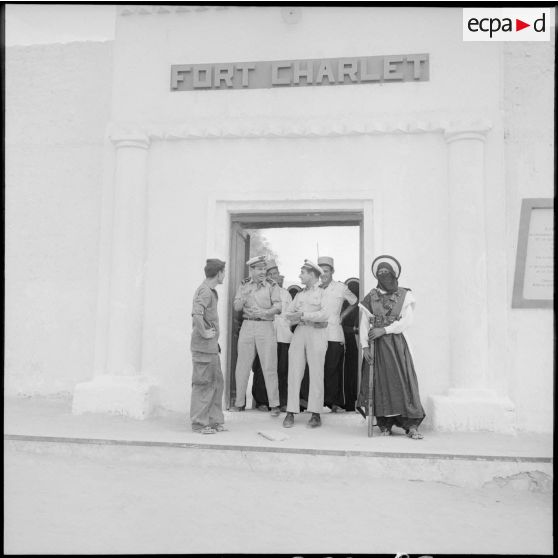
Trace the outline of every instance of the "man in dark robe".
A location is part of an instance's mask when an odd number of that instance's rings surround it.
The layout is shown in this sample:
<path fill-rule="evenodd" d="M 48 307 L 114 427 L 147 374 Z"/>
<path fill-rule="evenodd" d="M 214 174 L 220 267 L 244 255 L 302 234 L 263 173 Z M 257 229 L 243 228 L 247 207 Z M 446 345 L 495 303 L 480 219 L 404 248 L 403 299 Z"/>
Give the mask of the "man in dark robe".
<path fill-rule="evenodd" d="M 357 341 L 359 321 L 359 311 L 358 306 L 353 307 L 345 315 L 345 311 L 351 306 L 345 300 L 342 307 L 342 325 L 345 341 L 345 356 L 343 366 L 343 388 L 345 399 L 345 410 L 354 412 L 358 394 L 358 362 L 359 358 Z M 350 278 L 345 281 L 345 283 L 358 300 L 359 294 L 359 278 Z"/>
<path fill-rule="evenodd" d="M 411 354 L 403 333 L 412 323 L 415 300 L 410 289 L 399 287 L 398 282 L 401 266 L 395 258 L 388 256 L 380 256 L 372 263 L 372 272 L 378 281 L 377 287 L 373 289 L 366 295 L 361 304 L 360 339 L 363 350 L 363 362 L 361 388 L 357 405 L 368 409 L 368 388 L 370 365 L 373 361 L 373 411 L 382 435 L 391 435 L 391 430 L 394 425 L 403 428 L 408 436 L 413 439 L 423 439 L 418 429 L 425 416 L 420 399 L 417 379 Z"/>

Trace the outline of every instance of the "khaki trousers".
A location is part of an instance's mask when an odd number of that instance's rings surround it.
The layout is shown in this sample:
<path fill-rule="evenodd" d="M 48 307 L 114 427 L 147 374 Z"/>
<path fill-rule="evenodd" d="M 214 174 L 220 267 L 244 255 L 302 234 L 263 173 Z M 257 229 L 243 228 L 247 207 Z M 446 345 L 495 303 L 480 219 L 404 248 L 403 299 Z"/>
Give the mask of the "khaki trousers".
<path fill-rule="evenodd" d="M 309 390 L 307 411 L 320 414 L 323 410 L 324 398 L 324 369 L 325 355 L 328 347 L 327 334 L 327 328 L 318 329 L 311 326 L 299 324 L 295 330 L 289 351 L 288 384 L 288 395 L 287 412 L 299 413 L 300 389 L 306 364 L 309 366 Z"/>
<path fill-rule="evenodd" d="M 246 399 L 246 394 L 250 372 L 257 352 L 260 360 L 270 407 L 279 406 L 279 395 L 277 369 L 277 344 L 273 321 L 266 321 L 244 320 L 239 334 L 238 347 L 238 355 L 235 372 L 236 386 L 236 398 L 235 405 L 241 407 L 245 405 Z"/>
<path fill-rule="evenodd" d="M 224 423 L 224 416 L 222 410 L 222 402 L 224 387 L 224 382 L 220 362 L 220 356 L 216 353 L 205 353 L 192 351 L 192 358 L 193 362 L 192 385 L 190 412 L 191 424 L 193 430 L 200 430 L 205 426 L 212 426 Z"/>

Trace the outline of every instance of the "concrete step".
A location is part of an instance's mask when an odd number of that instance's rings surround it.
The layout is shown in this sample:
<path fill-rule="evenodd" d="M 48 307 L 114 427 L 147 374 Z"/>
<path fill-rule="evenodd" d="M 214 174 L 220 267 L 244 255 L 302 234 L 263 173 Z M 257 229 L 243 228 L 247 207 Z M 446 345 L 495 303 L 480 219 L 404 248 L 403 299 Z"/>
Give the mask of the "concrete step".
<path fill-rule="evenodd" d="M 171 462 L 205 468 L 217 468 L 225 472 L 232 469 L 257 471 L 283 478 L 291 478 L 309 475 L 329 476 L 338 479 L 353 477 L 363 479 L 393 479 L 423 482 L 439 482 L 460 487 L 479 488 L 486 486 L 508 486 L 516 489 L 546 492 L 552 491 L 553 464 L 552 458 L 538 457 L 490 456 L 445 453 L 399 452 L 364 450 L 340 450 L 228 444 L 206 442 L 205 438 L 213 438 L 217 435 L 203 437 L 204 443 L 142 441 L 136 440 L 19 435 L 5 435 L 5 450 L 81 456 L 91 459 L 109 460 L 115 463 L 131 460 L 162 466 Z"/>
<path fill-rule="evenodd" d="M 351 474 L 363 479 L 370 478 L 400 479 L 430 482 L 441 482 L 464 487 L 480 487 L 491 483 L 525 489 L 547 491 L 552 484 L 553 442 L 551 434 L 523 433 L 508 435 L 485 432 L 440 432 L 424 429 L 424 440 L 409 440 L 400 429 L 394 428 L 394 436 L 380 437 L 376 427 L 372 438 L 367 437 L 367 424 L 358 413 L 322 414 L 322 428 L 312 429 L 306 427 L 309 413 L 296 415 L 294 428 L 282 428 L 283 413 L 280 417 L 271 417 L 269 413 L 253 410 L 237 413 L 225 412 L 225 424 L 229 431 L 205 436 L 192 432 L 189 419 L 185 413 L 164 412 L 150 419 L 141 421 L 122 416 L 90 414 L 76 416 L 71 413 L 71 402 L 45 399 L 6 399 L 4 417 L 5 444 L 18 451 L 68 453 L 97 459 L 138 460 L 160 466 L 171 460 L 203 467 L 217 467 L 223 475 L 229 468 L 240 468 L 288 477 L 307 475 L 327 475 L 339 480 Z"/>

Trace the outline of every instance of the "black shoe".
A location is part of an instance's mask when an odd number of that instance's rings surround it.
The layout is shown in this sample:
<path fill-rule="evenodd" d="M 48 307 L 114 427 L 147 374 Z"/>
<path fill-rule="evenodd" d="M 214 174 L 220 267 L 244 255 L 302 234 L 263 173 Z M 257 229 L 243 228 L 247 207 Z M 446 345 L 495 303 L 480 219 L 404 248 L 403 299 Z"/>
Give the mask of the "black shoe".
<path fill-rule="evenodd" d="M 346 410 L 338 405 L 334 404 L 333 406 L 332 404 L 331 411 L 333 413 L 344 413 L 345 411 Z"/>
<path fill-rule="evenodd" d="M 287 414 L 283 422 L 283 427 L 288 428 L 293 427 L 294 425 L 294 414 L 290 412 L 287 412 Z"/>
<path fill-rule="evenodd" d="M 269 407 L 267 405 L 263 404 L 257 406 L 257 410 L 264 412 L 268 412 L 269 411 Z"/>
<path fill-rule="evenodd" d="M 318 413 L 312 413 L 312 415 L 309 421 L 308 422 L 308 426 L 312 428 L 313 428 L 321 426 L 321 421 L 320 414 Z"/>
<path fill-rule="evenodd" d="M 281 411 L 279 406 L 278 406 L 271 408 L 271 416 L 275 417 L 279 416 Z"/>

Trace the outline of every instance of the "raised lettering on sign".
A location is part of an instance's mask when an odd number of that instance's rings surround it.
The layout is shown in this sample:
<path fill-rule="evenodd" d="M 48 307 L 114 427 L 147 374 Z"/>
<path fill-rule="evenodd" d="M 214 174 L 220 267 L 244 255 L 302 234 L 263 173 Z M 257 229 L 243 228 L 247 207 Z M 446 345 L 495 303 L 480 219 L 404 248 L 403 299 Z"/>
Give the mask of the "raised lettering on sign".
<path fill-rule="evenodd" d="M 378 83 L 409 82 L 429 81 L 429 54 L 408 54 L 346 58 L 293 60 L 205 64 L 177 64 L 171 66 L 170 87 L 171 91 L 185 91 L 215 89 L 258 89 L 262 88 L 346 85 Z"/>

